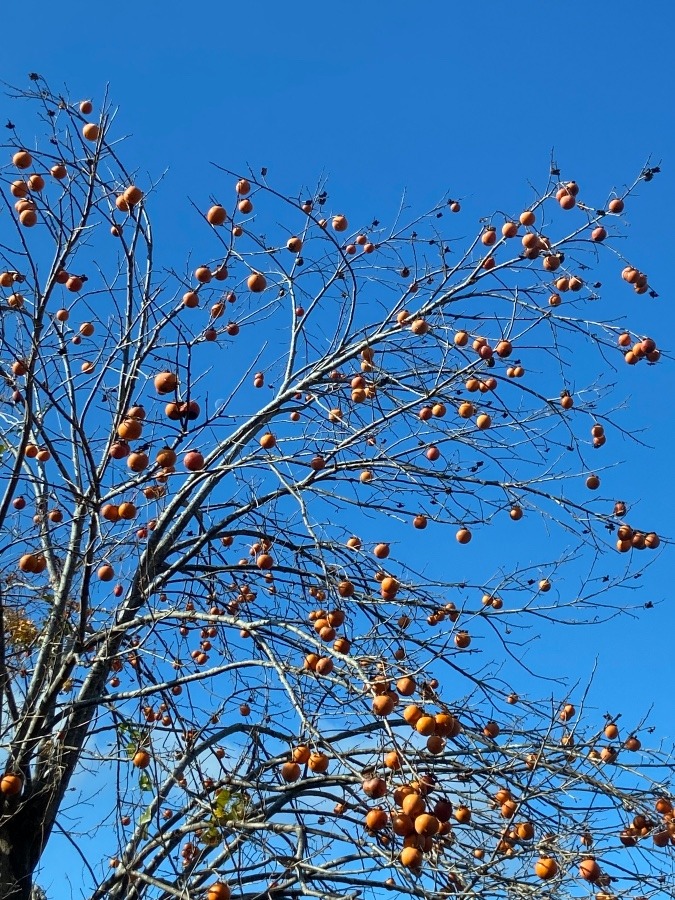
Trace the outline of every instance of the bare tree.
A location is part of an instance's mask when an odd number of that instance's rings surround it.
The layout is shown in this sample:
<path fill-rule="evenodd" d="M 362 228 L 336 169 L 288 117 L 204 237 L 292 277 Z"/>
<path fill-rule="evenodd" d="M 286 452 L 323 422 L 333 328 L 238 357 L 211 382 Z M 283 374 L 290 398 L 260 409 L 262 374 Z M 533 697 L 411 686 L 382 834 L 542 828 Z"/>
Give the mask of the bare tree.
<path fill-rule="evenodd" d="M 671 757 L 659 747 L 641 748 L 639 720 L 581 715 L 585 692 L 537 680 L 524 655 L 531 638 L 550 624 L 598 622 L 626 606 L 625 580 L 661 542 L 649 522 L 633 521 L 623 504 L 598 493 L 605 440 L 623 430 L 613 382 L 660 359 L 655 341 L 603 316 L 598 272 L 619 292 L 654 295 L 647 278 L 615 248 L 627 199 L 657 171 L 647 168 L 631 186 L 592 205 L 554 169 L 544 189 L 520 210 L 493 213 L 477 230 L 462 220 L 459 201 L 447 197 L 425 215 L 414 216 L 403 203 L 395 223 L 356 230 L 332 207 L 324 186 L 292 198 L 258 175 L 217 171 L 219 197 L 197 197 L 190 227 L 193 260 L 181 270 L 160 263 L 151 225 L 152 186 L 125 169 L 110 105 L 93 119 L 91 105 L 61 99 L 37 76 L 10 111 L 38 110 L 38 140 L 11 126 L 4 170 L 0 341 L 2 473 L 0 607 L 1 748 L 0 877 L 3 898 L 29 898 L 46 845 L 60 833 L 83 857 L 73 896 L 104 900 L 326 897 L 335 900 L 395 892 L 413 896 L 518 897 L 579 895 L 588 883 L 599 898 L 662 896 L 672 872 Z M 513 563 L 512 546 L 544 528 L 553 551 L 540 565 Z M 75 776 L 83 794 L 98 794 L 95 808 L 65 799 Z M 460 568 L 471 537 L 485 549 L 480 565 Z"/>

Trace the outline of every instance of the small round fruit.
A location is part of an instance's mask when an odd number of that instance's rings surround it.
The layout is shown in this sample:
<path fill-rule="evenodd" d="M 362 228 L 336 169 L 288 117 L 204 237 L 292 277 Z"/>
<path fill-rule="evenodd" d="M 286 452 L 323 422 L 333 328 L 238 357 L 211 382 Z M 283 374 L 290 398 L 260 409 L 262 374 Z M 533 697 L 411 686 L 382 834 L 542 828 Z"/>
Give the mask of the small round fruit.
<path fill-rule="evenodd" d="M 559 718 L 561 721 L 566 722 L 573 718 L 576 713 L 576 710 L 573 704 L 567 702 L 560 711 Z"/>
<path fill-rule="evenodd" d="M 384 809 L 377 807 L 377 808 L 370 810 L 365 817 L 365 824 L 366 828 L 373 832 L 383 831 L 387 826 L 389 821 L 389 817 Z"/>
<path fill-rule="evenodd" d="M 253 293 L 261 293 L 266 289 L 267 283 L 265 278 L 260 272 L 253 272 L 247 279 L 247 288 Z"/>
<path fill-rule="evenodd" d="M 428 333 L 430 329 L 429 323 L 423 318 L 418 318 L 413 321 L 410 326 L 410 330 L 415 334 L 419 336 L 424 335 Z"/>
<path fill-rule="evenodd" d="M 468 632 L 464 630 L 457 632 L 454 638 L 454 642 L 456 646 L 460 649 L 465 649 L 469 647 L 471 642 L 471 638 Z"/>
<path fill-rule="evenodd" d="M 21 793 L 23 785 L 23 780 L 20 775 L 12 773 L 6 773 L 0 780 L 0 793 L 5 796 L 16 796 Z"/>
<path fill-rule="evenodd" d="M 660 544 L 660 540 L 659 535 L 653 532 L 645 534 L 645 546 L 649 549 L 657 549 Z"/>
<path fill-rule="evenodd" d="M 558 866 L 556 862 L 552 857 L 542 856 L 536 862 L 534 866 L 534 871 L 537 876 L 543 880 L 549 880 L 555 877 L 558 871 Z"/>
<path fill-rule="evenodd" d="M 129 208 L 131 208 L 139 203 L 143 197 L 143 191 L 137 186 L 132 184 L 125 189 L 123 193 L 123 196 Z"/>
<path fill-rule="evenodd" d="M 145 750 L 141 749 L 136 752 L 133 757 L 132 760 L 133 765 L 137 768 L 144 769 L 148 767 L 150 763 L 151 759 L 149 753 Z"/>
<path fill-rule="evenodd" d="M 207 900 L 230 900 L 231 892 L 229 887 L 226 882 L 218 881 L 211 885 L 207 890 Z"/>
<path fill-rule="evenodd" d="M 316 773 L 323 774 L 327 772 L 330 761 L 328 756 L 320 752 L 311 753 L 308 763 L 310 770 Z"/>
<path fill-rule="evenodd" d="M 220 205 L 213 205 L 208 211 L 206 215 L 207 222 L 213 226 L 219 226 L 223 225 L 227 218 L 227 214 L 225 208 Z"/>
<path fill-rule="evenodd" d="M 196 472 L 203 470 L 205 465 L 205 460 L 203 455 L 197 451 L 193 450 L 186 453 L 183 458 L 183 466 L 189 471 Z"/>
<path fill-rule="evenodd" d="M 591 858 L 582 859 L 579 865 L 579 874 L 581 878 L 592 883 L 597 882 L 601 875 L 601 870 L 599 865 L 595 859 Z"/>
<path fill-rule="evenodd" d="M 35 210 L 31 209 L 26 209 L 21 212 L 19 216 L 19 220 L 22 225 L 27 228 L 32 227 L 37 223 L 37 214 Z"/>
<path fill-rule="evenodd" d="M 285 762 L 281 768 L 281 775 L 283 780 L 288 783 L 292 783 L 298 780 L 301 775 L 301 766 L 296 762 Z"/>
<path fill-rule="evenodd" d="M 410 846 L 402 848 L 399 855 L 399 859 L 401 863 L 405 868 L 416 869 L 421 866 L 423 859 L 422 851 L 415 847 L 408 847 Z"/>
<path fill-rule="evenodd" d="M 32 164 L 32 155 L 26 150 L 20 150 L 13 155 L 12 160 L 15 167 L 21 170 L 29 168 Z"/>
<path fill-rule="evenodd" d="M 91 142 L 95 142 L 99 136 L 100 130 L 98 125 L 94 123 L 86 123 L 82 129 L 82 134 L 85 139 Z"/>
<path fill-rule="evenodd" d="M 176 374 L 172 372 L 166 371 L 155 376 L 154 381 L 155 390 L 156 390 L 158 394 L 166 394 L 174 392 L 178 386 L 178 378 Z"/>

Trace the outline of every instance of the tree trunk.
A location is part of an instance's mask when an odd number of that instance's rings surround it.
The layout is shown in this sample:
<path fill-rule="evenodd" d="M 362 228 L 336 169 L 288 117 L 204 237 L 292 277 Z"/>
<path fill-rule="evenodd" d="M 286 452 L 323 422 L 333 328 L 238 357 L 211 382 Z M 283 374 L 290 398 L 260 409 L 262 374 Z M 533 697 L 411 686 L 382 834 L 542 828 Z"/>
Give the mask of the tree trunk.
<path fill-rule="evenodd" d="M 25 841 L 16 833 L 16 829 L 7 825 L 0 828 L 0 900 L 33 900 L 32 881 L 32 868 L 29 863 L 29 853 L 30 837 Z"/>

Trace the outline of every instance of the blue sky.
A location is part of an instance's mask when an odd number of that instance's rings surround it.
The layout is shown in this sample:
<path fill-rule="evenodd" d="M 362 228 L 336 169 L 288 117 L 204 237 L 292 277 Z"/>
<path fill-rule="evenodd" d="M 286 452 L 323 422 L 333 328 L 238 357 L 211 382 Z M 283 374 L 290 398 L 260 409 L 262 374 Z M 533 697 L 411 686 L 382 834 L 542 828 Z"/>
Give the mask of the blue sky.
<path fill-rule="evenodd" d="M 156 231 L 166 265 L 183 266 L 191 199 L 203 206 L 223 182 L 211 163 L 242 171 L 267 165 L 274 186 L 293 193 L 327 175 L 332 201 L 356 220 L 386 219 L 395 213 L 404 189 L 411 205 L 422 212 L 447 191 L 462 199 L 465 234 L 473 234 L 481 215 L 527 203 L 534 188 L 546 182 L 552 150 L 565 175 L 603 191 L 631 182 L 649 157 L 664 170 L 651 185 L 642 185 L 631 212 L 630 249 L 661 295 L 657 301 L 638 297 L 632 324 L 672 353 L 673 316 L 668 238 L 674 197 L 675 130 L 672 114 L 672 34 L 675 12 L 669 3 L 636 4 L 632 2 L 546 4 L 405 2 L 359 4 L 250 2 L 238 5 L 207 0 L 198 4 L 118 2 L 113 6 L 75 1 L 62 11 L 4 12 L 3 80 L 21 86 L 32 69 L 73 98 L 92 97 L 98 106 L 107 84 L 119 112 L 117 131 L 133 135 L 123 155 L 144 182 L 166 173 L 153 202 Z M 599 656 L 593 694 L 599 711 L 632 708 L 636 717 L 653 702 L 652 725 L 675 739 L 664 659 L 653 650 L 659 635 L 671 633 L 674 622 L 669 603 L 670 554 L 660 554 L 642 580 L 644 600 L 666 601 L 638 619 L 621 618 L 604 629 L 577 628 L 530 659 L 546 671 L 577 671 L 582 682 Z M 672 535 L 673 482 L 668 462 L 673 434 L 670 361 L 651 371 L 622 372 L 617 397 L 628 397 L 634 411 L 626 421 L 646 430 L 642 437 L 653 449 L 618 440 L 613 458 L 625 460 L 623 468 L 610 476 L 612 489 L 647 516 L 654 530 Z M 12 105 L 3 102 L 4 116 L 13 116 Z"/>

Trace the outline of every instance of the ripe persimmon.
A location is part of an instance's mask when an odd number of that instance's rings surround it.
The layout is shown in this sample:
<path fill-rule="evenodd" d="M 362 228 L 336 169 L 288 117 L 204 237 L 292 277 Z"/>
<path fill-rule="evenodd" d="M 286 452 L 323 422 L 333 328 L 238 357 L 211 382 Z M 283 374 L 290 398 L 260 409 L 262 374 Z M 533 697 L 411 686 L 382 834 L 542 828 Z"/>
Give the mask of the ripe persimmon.
<path fill-rule="evenodd" d="M 208 887 L 206 896 L 207 900 L 230 900 L 231 891 L 226 882 L 218 881 Z"/>
<path fill-rule="evenodd" d="M 380 807 L 376 807 L 368 812 L 365 818 L 365 827 L 372 832 L 377 832 L 382 831 L 388 826 L 389 818 L 385 810 Z"/>
<path fill-rule="evenodd" d="M 253 293 L 262 293 L 266 288 L 267 284 L 265 276 L 258 272 L 253 272 L 247 279 L 247 288 Z"/>
<path fill-rule="evenodd" d="M 126 501 L 119 505 L 118 509 L 119 519 L 132 520 L 137 516 L 137 509 L 134 503 Z"/>
<path fill-rule="evenodd" d="M 456 807 L 454 812 L 454 816 L 457 822 L 461 824 L 469 824 L 471 820 L 471 811 L 469 807 L 463 804 Z"/>
<path fill-rule="evenodd" d="M 388 694 L 381 694 L 374 697 L 372 701 L 372 711 L 376 716 L 385 717 L 391 714 L 395 708 L 396 704 L 393 698 Z"/>
<path fill-rule="evenodd" d="M 223 225 L 227 218 L 227 214 L 225 208 L 218 204 L 213 206 L 207 211 L 206 216 L 207 221 L 213 226 L 219 226 Z"/>
<path fill-rule="evenodd" d="M 16 796 L 20 794 L 23 787 L 23 779 L 20 775 L 13 773 L 5 773 L 0 779 L 0 793 L 5 796 Z"/>
<path fill-rule="evenodd" d="M 423 859 L 423 855 L 421 850 L 410 846 L 404 846 L 399 853 L 399 860 L 405 868 L 413 869 L 417 869 L 421 866 Z"/>
<path fill-rule="evenodd" d="M 131 208 L 139 203 L 143 197 L 143 191 L 138 186 L 131 184 L 123 192 L 123 196 L 129 208 Z"/>
<path fill-rule="evenodd" d="M 140 451 L 138 452 L 134 452 L 129 454 L 126 465 L 131 471 L 140 472 L 147 468 L 149 463 L 149 458 L 145 452 Z"/>
<path fill-rule="evenodd" d="M 416 335 L 420 336 L 425 335 L 429 332 L 430 328 L 429 323 L 423 318 L 416 318 L 410 325 L 410 330 Z"/>
<path fill-rule="evenodd" d="M 94 142 L 98 139 L 100 131 L 99 126 L 94 123 L 86 123 L 82 128 L 82 134 L 86 141 Z"/>
<path fill-rule="evenodd" d="M 534 869 L 535 874 L 542 880 L 549 880 L 555 877 L 558 871 L 558 866 L 556 862 L 552 857 L 542 856 L 535 862 Z"/>
<path fill-rule="evenodd" d="M 148 767 L 151 761 L 150 755 L 145 749 L 140 749 L 133 755 L 132 762 L 135 767 L 140 769 L 144 769 Z"/>
<path fill-rule="evenodd" d="M 178 385 L 178 377 L 175 373 L 168 371 L 164 371 L 155 376 L 154 381 L 154 387 L 159 395 L 171 393 L 177 389 Z"/>
<path fill-rule="evenodd" d="M 204 456 L 199 452 L 195 450 L 191 450 L 186 453 L 183 458 L 183 465 L 188 471 L 195 472 L 203 470 L 205 463 Z"/>
<path fill-rule="evenodd" d="M 471 638 L 469 634 L 466 630 L 462 630 L 457 632 L 454 638 L 454 642 L 456 646 L 460 649 L 465 649 L 469 647 L 471 642 Z"/>
<path fill-rule="evenodd" d="M 321 752 L 312 752 L 308 761 L 308 766 L 312 772 L 323 774 L 327 772 L 330 762 L 329 756 Z"/>
<path fill-rule="evenodd" d="M 22 170 L 30 167 L 33 161 L 32 156 L 28 150 L 21 150 L 14 153 L 12 160 L 15 167 Z"/>
<path fill-rule="evenodd" d="M 284 781 L 288 783 L 292 783 L 298 780 L 301 775 L 301 766 L 296 762 L 285 762 L 281 768 L 281 776 Z"/>
<path fill-rule="evenodd" d="M 19 219 L 20 223 L 25 227 L 33 227 L 37 222 L 37 212 L 33 209 L 26 209 L 20 212 Z"/>

